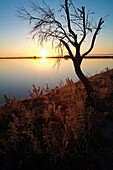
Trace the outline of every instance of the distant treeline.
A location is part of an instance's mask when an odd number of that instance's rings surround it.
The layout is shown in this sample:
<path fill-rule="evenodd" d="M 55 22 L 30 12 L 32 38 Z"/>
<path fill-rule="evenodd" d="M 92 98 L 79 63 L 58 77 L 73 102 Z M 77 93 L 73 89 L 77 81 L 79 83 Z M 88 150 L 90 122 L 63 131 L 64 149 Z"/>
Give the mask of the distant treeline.
<path fill-rule="evenodd" d="M 42 59 L 43 57 L 34 56 L 32 57 L 0 57 L 0 59 Z M 109 56 L 105 55 L 107 56 L 87 56 L 84 58 L 89 59 L 113 59 L 113 56 Z M 48 59 L 70 59 L 66 56 L 62 57 L 63 56 L 53 56 L 51 57 L 45 57 Z"/>

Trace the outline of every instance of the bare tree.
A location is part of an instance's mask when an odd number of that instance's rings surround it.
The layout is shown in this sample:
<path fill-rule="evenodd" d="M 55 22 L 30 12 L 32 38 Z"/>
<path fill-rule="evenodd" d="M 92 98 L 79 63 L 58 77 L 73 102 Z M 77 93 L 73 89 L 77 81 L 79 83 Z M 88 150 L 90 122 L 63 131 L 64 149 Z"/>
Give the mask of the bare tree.
<path fill-rule="evenodd" d="M 30 12 L 23 7 L 17 11 L 18 13 L 18 17 L 22 18 L 20 19 L 28 20 L 32 26 L 32 30 L 33 38 L 36 38 L 39 43 L 41 44 L 46 41 L 51 41 L 53 45 L 57 43 L 57 47 L 59 47 L 62 51 L 64 46 L 67 49 L 68 53 L 67 57 L 71 59 L 72 60 L 74 65 L 75 71 L 77 75 L 84 85 L 86 89 L 88 95 L 90 98 L 93 90 L 93 89 L 90 82 L 89 81 L 83 73 L 81 69 L 81 64 L 83 60 L 92 50 L 94 46 L 96 38 L 100 30 L 103 23 L 104 23 L 104 19 L 100 18 L 98 23 L 96 24 L 92 18 L 92 16 L 94 13 L 89 10 L 86 13 L 85 8 L 86 7 L 81 7 L 81 9 L 76 8 L 72 2 L 71 0 L 64 0 L 64 4 L 60 4 L 61 8 L 59 11 L 64 14 L 62 16 L 61 14 L 62 20 L 62 22 L 58 20 L 57 19 L 55 15 L 55 10 L 50 8 L 44 1 L 44 6 L 42 7 L 37 3 L 31 3 L 31 7 L 32 11 Z M 80 50 L 82 45 L 86 38 L 89 32 L 92 32 L 92 38 L 90 46 L 88 50 L 82 54 L 81 54 Z M 75 55 L 72 50 L 72 45 L 75 49 Z"/>

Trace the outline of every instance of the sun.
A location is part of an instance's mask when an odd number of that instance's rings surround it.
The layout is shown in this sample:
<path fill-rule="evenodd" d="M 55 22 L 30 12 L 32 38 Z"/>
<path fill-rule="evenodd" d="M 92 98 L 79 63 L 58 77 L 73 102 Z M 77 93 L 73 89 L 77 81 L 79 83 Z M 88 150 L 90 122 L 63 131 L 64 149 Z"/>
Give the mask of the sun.
<path fill-rule="evenodd" d="M 48 51 L 46 50 L 41 50 L 40 53 L 41 58 L 42 57 L 41 61 L 44 65 L 47 61 L 47 58 L 46 58 L 48 55 Z"/>
<path fill-rule="evenodd" d="M 40 53 L 41 58 L 42 57 L 46 57 L 48 55 L 48 51 L 46 50 L 41 50 Z"/>

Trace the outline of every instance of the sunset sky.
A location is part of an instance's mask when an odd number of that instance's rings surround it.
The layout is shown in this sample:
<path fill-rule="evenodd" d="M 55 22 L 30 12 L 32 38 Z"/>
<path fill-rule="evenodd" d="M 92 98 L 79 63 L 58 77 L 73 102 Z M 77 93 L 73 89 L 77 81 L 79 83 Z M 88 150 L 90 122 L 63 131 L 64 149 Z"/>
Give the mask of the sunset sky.
<path fill-rule="evenodd" d="M 20 7 L 18 6 L 23 5 L 29 10 L 28 5 L 30 4 L 31 0 L 0 0 L 0 57 L 5 57 L 10 56 L 14 57 L 19 56 L 39 56 L 42 50 L 46 50 L 48 55 L 51 56 L 57 55 L 54 50 L 53 51 L 50 43 L 46 44 L 43 48 L 39 47 L 36 42 L 33 41 L 32 38 L 31 34 L 29 34 L 30 30 L 30 27 L 27 21 L 23 21 L 16 17 L 16 7 Z M 78 7 L 85 6 L 86 10 L 90 9 L 95 12 L 95 20 L 97 21 L 102 17 L 106 16 L 108 14 L 110 15 L 103 25 L 103 28 L 100 33 L 97 37 L 95 47 L 92 52 L 91 54 L 113 54 L 113 0 L 73 0 L 73 3 Z M 57 12 L 59 8 L 59 1 L 63 2 L 63 0 L 45 0 L 45 1 L 50 7 L 55 8 L 56 13 Z M 82 51 L 83 49 L 83 51 L 89 47 L 90 43 L 90 41 L 85 43 L 84 44 Z M 42 0 L 37 0 L 40 3 L 42 3 Z M 35 2 L 35 0 L 32 0 L 32 2 Z"/>

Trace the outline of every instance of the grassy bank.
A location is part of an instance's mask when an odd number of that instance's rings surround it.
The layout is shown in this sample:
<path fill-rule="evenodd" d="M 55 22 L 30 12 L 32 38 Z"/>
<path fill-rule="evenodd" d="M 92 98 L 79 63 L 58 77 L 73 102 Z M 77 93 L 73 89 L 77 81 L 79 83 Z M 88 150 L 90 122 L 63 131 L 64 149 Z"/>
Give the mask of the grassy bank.
<path fill-rule="evenodd" d="M 46 84 L 46 89 L 41 90 L 40 87 L 36 88 L 33 84 L 33 92 L 29 91 L 30 96 L 31 97 L 27 99 L 17 100 L 15 98 L 11 99 L 5 95 L 5 104 L 0 110 L 0 169 L 12 169 L 53 170 L 99 170 L 113 170 L 113 129 L 113 69 L 112 69 L 89 78 L 92 83 L 94 90 L 94 97 L 95 107 L 88 106 L 86 101 L 87 95 L 84 87 L 80 81 L 76 83 L 69 79 L 67 79 L 65 84 L 61 81 L 59 82 L 59 86 L 51 90 Z M 42 95 L 44 90 L 46 94 Z"/>

